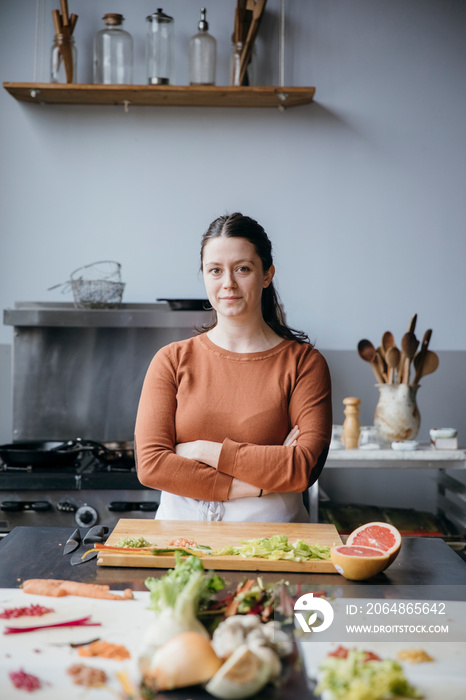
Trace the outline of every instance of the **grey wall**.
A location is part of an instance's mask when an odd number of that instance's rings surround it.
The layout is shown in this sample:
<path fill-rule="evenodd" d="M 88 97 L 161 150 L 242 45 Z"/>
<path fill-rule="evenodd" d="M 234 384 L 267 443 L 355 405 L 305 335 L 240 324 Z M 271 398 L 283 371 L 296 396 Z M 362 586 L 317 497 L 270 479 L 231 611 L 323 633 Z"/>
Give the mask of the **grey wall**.
<path fill-rule="evenodd" d="M 425 378 L 419 397 L 425 440 L 430 424 L 455 424 L 466 435 L 464 362 L 466 354 L 465 298 L 466 140 L 465 40 L 466 4 L 447 0 L 287 0 L 287 84 L 316 86 L 315 104 L 286 111 L 160 108 L 81 107 L 24 105 L 0 90 L 0 308 L 12 306 L 16 300 L 70 300 L 47 288 L 66 279 L 74 268 L 101 259 L 116 259 L 122 263 L 126 302 L 152 302 L 158 297 L 202 296 L 204 290 L 197 272 L 199 240 L 210 220 L 226 211 L 240 210 L 261 220 L 274 242 L 278 285 L 291 325 L 306 330 L 328 357 L 334 372 L 336 419 L 343 395 L 362 395 L 364 422 L 371 422 L 376 400 L 372 374 L 354 353 L 359 339 L 368 336 L 377 345 L 384 330 L 391 329 L 399 342 L 413 313 L 418 312 L 418 334 L 433 328 L 431 347 L 443 354 L 438 374 Z M 53 34 L 50 11 L 59 4 L 53 0 L 11 0 L 0 3 L 0 61 L 3 81 L 47 80 L 48 53 Z M 105 11 L 122 11 L 136 44 L 136 81 L 144 82 L 144 19 L 156 6 L 147 0 L 132 3 L 70 0 L 70 10 L 80 15 L 76 31 L 80 81 L 90 81 L 92 38 Z M 199 7 L 190 0 L 165 0 L 164 10 L 176 17 L 177 84 L 187 83 L 187 42 L 195 29 Z M 278 83 L 278 0 L 270 0 L 258 45 L 258 69 L 262 83 Z M 228 83 L 229 46 L 235 1 L 204 2 L 219 46 L 218 84 Z M 7 441 L 10 429 L 7 402 L 11 328 L 0 327 L 0 382 L 0 436 Z"/>

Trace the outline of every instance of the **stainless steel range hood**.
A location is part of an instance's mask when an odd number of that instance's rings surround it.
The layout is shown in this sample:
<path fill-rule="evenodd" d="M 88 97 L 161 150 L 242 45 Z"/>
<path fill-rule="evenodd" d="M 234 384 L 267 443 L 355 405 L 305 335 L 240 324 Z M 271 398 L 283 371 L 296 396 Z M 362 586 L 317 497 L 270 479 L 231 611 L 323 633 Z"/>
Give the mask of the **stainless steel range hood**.
<path fill-rule="evenodd" d="M 144 377 L 149 364 L 156 351 L 168 343 L 193 336 L 194 331 L 212 318 L 209 311 L 172 311 L 167 303 L 147 304 L 123 304 L 117 309 L 81 309 L 67 303 L 17 302 L 14 308 L 4 310 L 4 324 L 14 326 L 13 357 L 13 437 L 15 441 L 44 439 L 57 440 L 78 438 L 107 442 L 132 440 L 138 401 Z"/>

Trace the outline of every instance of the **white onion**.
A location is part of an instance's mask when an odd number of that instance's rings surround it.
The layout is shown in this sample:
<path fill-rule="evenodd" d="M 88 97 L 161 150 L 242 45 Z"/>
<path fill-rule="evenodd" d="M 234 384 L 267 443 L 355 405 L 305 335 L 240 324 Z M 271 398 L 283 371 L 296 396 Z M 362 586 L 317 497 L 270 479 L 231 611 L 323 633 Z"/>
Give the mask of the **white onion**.
<path fill-rule="evenodd" d="M 211 679 L 221 666 L 222 662 L 215 653 L 208 639 L 203 635 L 193 631 L 179 633 L 156 651 L 143 677 L 144 684 L 151 688 L 158 690 L 166 690 L 204 683 Z"/>

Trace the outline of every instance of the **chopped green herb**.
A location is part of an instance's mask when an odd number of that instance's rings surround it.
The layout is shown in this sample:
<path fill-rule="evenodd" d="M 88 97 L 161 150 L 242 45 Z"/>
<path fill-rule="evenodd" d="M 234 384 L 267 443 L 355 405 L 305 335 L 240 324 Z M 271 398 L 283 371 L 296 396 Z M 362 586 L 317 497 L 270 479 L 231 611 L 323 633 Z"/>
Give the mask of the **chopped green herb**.
<path fill-rule="evenodd" d="M 153 546 L 157 546 L 153 543 L 148 541 L 143 537 L 141 536 L 137 538 L 126 537 L 122 537 L 116 542 L 114 546 L 124 548 L 141 548 Z"/>

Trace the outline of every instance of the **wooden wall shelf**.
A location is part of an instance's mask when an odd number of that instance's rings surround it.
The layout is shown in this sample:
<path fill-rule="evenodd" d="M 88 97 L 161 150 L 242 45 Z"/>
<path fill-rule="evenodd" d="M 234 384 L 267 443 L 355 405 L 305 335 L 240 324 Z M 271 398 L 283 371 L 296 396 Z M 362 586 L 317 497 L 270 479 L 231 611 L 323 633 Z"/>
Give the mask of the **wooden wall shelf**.
<path fill-rule="evenodd" d="M 262 108 L 288 108 L 312 103 L 315 91 L 313 87 L 275 87 L 198 86 L 164 86 L 118 85 L 68 84 L 40 83 L 26 83 L 4 82 L 3 87 L 17 100 L 40 104 L 107 105 L 138 106 L 221 107 Z"/>

